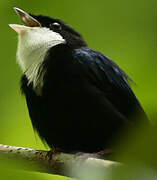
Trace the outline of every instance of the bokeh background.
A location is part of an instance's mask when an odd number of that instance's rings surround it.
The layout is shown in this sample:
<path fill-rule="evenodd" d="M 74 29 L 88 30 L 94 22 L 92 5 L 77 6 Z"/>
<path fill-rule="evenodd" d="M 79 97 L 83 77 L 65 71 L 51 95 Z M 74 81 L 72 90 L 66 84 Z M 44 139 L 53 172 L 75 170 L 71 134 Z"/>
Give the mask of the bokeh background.
<path fill-rule="evenodd" d="M 34 14 L 40 14 L 47 15 L 59 18 L 67 22 L 82 34 L 90 47 L 102 52 L 114 60 L 135 82 L 132 86 L 143 107 L 151 120 L 154 124 L 157 113 L 157 61 L 156 57 L 157 51 L 157 1 L 155 0 L 103 0 L 87 0 L 83 1 L 65 0 L 40 0 L 36 1 L 30 0 L 0 0 L 0 144 L 6 144 L 27 147 L 41 149 L 45 149 L 45 148 L 38 137 L 33 131 L 30 121 L 24 97 L 20 94 L 20 82 L 21 72 L 16 62 L 17 34 L 7 25 L 11 23 L 21 23 L 18 17 L 12 9 L 14 7 L 18 7 Z M 21 177 L 28 179 L 56 179 L 56 176 L 36 173 L 29 173 L 25 172 L 21 173 L 13 173 L 9 176 L 5 174 L 10 174 L 3 170 L 4 174 L 3 179 L 10 179 L 10 176 L 15 177 L 15 179 L 21 179 Z"/>

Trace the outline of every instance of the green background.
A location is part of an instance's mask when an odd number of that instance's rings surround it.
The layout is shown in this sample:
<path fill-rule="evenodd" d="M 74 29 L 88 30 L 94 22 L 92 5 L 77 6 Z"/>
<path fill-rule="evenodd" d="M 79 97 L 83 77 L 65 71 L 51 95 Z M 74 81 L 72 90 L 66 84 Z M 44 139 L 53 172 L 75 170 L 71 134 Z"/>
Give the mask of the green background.
<path fill-rule="evenodd" d="M 33 131 L 24 98 L 20 92 L 20 82 L 21 72 L 16 62 L 17 34 L 7 25 L 10 24 L 20 23 L 20 21 L 12 8 L 14 7 L 18 7 L 33 14 L 40 14 L 47 15 L 59 18 L 67 22 L 82 34 L 90 47 L 102 52 L 114 60 L 136 83 L 131 85 L 150 119 L 155 119 L 157 104 L 157 63 L 156 57 L 157 47 L 157 1 L 155 0 L 104 0 L 87 0 L 83 1 L 67 0 L 41 0 L 35 1 L 31 0 L 0 0 L 0 143 L 19 146 L 43 149 L 45 148 L 40 141 L 37 135 Z M 50 179 L 57 178 L 49 175 L 34 173 L 27 173 L 15 173 L 12 174 L 15 179 L 22 179 L 19 177 L 26 177 L 26 179 Z M 4 179 L 9 179 L 5 172 Z"/>

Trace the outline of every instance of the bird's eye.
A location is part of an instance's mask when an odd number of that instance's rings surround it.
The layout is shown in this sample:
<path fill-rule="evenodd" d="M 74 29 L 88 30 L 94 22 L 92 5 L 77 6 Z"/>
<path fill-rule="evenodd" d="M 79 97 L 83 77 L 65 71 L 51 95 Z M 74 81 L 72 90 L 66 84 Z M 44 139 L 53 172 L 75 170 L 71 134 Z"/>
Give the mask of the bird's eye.
<path fill-rule="evenodd" d="M 55 23 L 50 24 L 50 28 L 53 30 L 61 30 L 61 25 L 59 23 L 55 22 Z"/>

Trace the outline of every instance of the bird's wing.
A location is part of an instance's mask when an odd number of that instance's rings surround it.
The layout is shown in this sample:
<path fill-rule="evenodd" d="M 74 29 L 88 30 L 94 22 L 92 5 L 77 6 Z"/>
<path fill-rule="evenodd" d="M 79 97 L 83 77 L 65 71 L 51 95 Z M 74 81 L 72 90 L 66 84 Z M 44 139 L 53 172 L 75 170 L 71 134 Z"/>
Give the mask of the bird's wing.
<path fill-rule="evenodd" d="M 88 68 L 89 71 L 88 71 L 87 75 L 91 81 L 93 83 L 98 87 L 100 91 L 104 92 L 105 97 L 109 100 L 112 105 L 124 116 L 128 119 L 136 119 L 138 118 L 134 116 L 137 116 L 147 121 L 147 117 L 134 93 L 133 92 L 128 82 L 128 75 L 122 70 L 111 60 L 102 54 L 98 52 L 88 48 L 84 48 L 76 50 L 75 59 Z"/>

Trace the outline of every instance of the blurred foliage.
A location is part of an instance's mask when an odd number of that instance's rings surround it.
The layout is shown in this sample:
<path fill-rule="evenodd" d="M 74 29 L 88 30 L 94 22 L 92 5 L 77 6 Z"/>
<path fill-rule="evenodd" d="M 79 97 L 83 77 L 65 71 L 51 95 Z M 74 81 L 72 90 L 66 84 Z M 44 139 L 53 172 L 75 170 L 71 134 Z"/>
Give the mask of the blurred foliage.
<path fill-rule="evenodd" d="M 150 119 L 155 121 L 157 112 L 157 92 L 156 94 L 157 85 L 156 81 L 157 73 L 156 69 L 157 67 L 156 55 L 157 49 L 157 13 L 156 9 L 157 5 L 157 0 L 117 0 L 119 1 L 113 0 L 110 1 L 104 0 L 93 1 L 89 0 L 84 1 L 64 0 L 41 0 L 35 1 L 29 0 L 25 1 L 21 0 L 0 0 L 0 36 L 1 40 L 0 47 L 1 51 L 0 70 L 0 81 L 1 85 L 0 92 L 0 143 L 19 146 L 43 149 L 45 148 L 40 141 L 38 137 L 34 133 L 30 122 L 24 97 L 21 96 L 19 88 L 19 84 L 21 72 L 16 62 L 17 35 L 9 28 L 8 24 L 13 23 L 21 23 L 12 8 L 13 6 L 18 7 L 35 14 L 42 14 L 60 18 L 67 22 L 78 30 L 85 38 L 91 48 L 98 50 L 110 57 L 125 70 L 131 78 L 135 81 L 137 85 L 133 85 L 134 90 Z M 55 176 L 36 173 L 18 172 L 8 172 L 8 169 L 0 168 L 1 179 L 9 179 L 14 177 L 15 180 L 22 179 L 55 179 L 60 178 Z M 133 156 L 140 147 L 144 148 L 144 145 L 149 141 L 146 136 L 151 138 L 152 135 L 148 136 L 146 134 L 141 137 L 143 142 L 143 146 L 139 147 L 139 143 L 135 143 Z M 157 146 L 154 141 L 149 143 L 150 146 L 156 150 Z M 142 150 L 144 155 L 148 148 Z M 150 170 L 153 177 L 154 171 Z M 125 156 L 126 157 L 130 157 L 130 153 Z"/>

